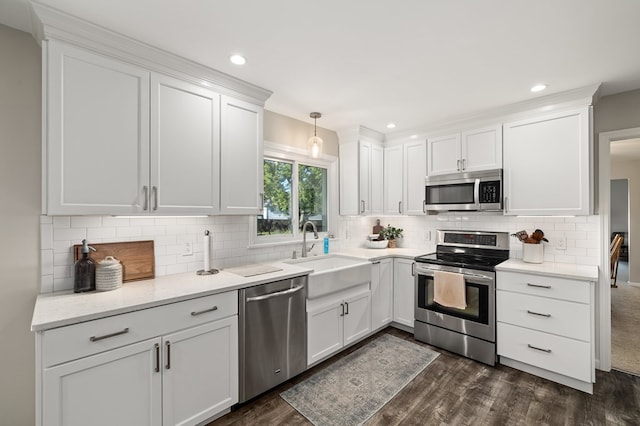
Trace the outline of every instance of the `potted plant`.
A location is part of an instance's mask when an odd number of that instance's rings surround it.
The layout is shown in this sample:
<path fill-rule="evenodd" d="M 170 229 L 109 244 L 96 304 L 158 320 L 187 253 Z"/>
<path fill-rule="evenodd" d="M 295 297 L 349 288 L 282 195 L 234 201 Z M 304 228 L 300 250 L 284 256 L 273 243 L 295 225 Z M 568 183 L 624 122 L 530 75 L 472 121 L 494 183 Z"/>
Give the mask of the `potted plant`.
<path fill-rule="evenodd" d="M 399 228 L 393 227 L 389 224 L 389 225 L 380 232 L 380 236 L 388 240 L 388 247 L 393 248 L 397 247 L 396 238 L 401 238 L 403 235 L 403 229 Z"/>

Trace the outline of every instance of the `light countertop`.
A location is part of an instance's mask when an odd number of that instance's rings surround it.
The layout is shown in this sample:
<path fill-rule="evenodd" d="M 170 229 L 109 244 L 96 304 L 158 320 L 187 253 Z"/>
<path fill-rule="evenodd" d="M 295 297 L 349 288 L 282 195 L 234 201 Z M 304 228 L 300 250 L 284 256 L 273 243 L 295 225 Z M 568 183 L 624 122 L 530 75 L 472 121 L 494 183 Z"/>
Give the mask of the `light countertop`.
<path fill-rule="evenodd" d="M 124 313 L 233 290 L 308 274 L 313 270 L 303 266 L 269 261 L 269 265 L 279 268 L 279 271 L 249 277 L 245 277 L 222 270 L 214 275 L 200 276 L 194 272 L 163 276 L 153 279 L 125 283 L 121 288 L 112 291 L 100 292 L 74 293 L 70 291 L 42 294 L 37 297 L 31 324 L 31 331 L 39 331 Z"/>
<path fill-rule="evenodd" d="M 245 277 L 223 270 L 214 275 L 200 276 L 193 272 L 158 277 L 154 279 L 126 283 L 117 290 L 102 292 L 74 293 L 70 291 L 42 294 L 37 297 L 31 324 L 31 331 L 40 331 L 106 317 L 228 291 L 236 290 L 252 286 L 308 274 L 314 271 L 300 263 L 288 264 L 283 261 L 264 262 L 281 270 L 279 271 Z M 419 255 L 426 254 L 427 250 L 399 248 L 389 249 L 373 249 L 359 248 L 344 250 L 333 254 L 341 254 L 372 261 L 387 257 L 399 257 L 411 259 Z"/>
<path fill-rule="evenodd" d="M 599 268 L 592 265 L 583 265 L 562 263 L 544 262 L 539 264 L 523 262 L 521 259 L 510 259 L 496 266 L 496 271 L 505 271 L 529 273 L 539 275 L 552 276 L 571 279 L 577 279 L 591 281 L 597 281 Z"/>

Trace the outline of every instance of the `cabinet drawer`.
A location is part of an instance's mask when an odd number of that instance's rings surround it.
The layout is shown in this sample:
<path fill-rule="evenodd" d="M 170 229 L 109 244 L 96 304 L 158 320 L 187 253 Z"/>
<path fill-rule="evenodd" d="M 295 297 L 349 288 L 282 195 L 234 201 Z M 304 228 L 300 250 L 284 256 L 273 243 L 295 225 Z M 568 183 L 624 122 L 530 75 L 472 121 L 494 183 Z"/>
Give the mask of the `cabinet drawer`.
<path fill-rule="evenodd" d="M 589 343 L 575 340 L 498 322 L 497 327 L 497 349 L 498 355 L 503 356 L 544 369 L 590 383 L 592 374 L 591 355 L 591 347 Z"/>
<path fill-rule="evenodd" d="M 498 271 L 496 277 L 496 281 L 497 289 L 510 291 L 576 302 L 589 304 L 591 301 L 591 286 L 589 282 L 555 277 L 535 275 L 512 272 Z"/>
<path fill-rule="evenodd" d="M 233 291 L 132 312 L 45 331 L 42 334 L 42 346 L 43 366 L 46 367 L 112 349 L 185 328 L 237 314 L 237 291 Z"/>
<path fill-rule="evenodd" d="M 497 292 L 497 321 L 511 324 L 558 335 L 586 341 L 591 341 L 590 306 L 585 304 L 503 291 Z"/>

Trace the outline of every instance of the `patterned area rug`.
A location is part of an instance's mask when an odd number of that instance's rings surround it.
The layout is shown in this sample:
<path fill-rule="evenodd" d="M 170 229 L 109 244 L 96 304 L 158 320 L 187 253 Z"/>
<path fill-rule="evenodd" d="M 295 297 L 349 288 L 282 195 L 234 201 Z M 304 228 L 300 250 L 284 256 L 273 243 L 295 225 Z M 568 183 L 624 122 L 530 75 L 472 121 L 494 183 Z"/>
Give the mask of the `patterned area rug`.
<path fill-rule="evenodd" d="M 389 335 L 383 335 L 279 395 L 316 426 L 361 425 L 389 401 L 440 354 L 420 345 Z"/>

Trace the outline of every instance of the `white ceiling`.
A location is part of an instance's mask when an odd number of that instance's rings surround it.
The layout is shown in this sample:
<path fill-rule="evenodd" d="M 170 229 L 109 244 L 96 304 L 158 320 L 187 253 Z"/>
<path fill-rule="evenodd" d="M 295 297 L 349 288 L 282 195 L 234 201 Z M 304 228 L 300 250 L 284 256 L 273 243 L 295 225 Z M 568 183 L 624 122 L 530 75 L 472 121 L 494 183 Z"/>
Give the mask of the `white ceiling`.
<path fill-rule="evenodd" d="M 325 0 L 314 2 L 298 0 L 40 0 L 40 2 L 273 91 L 266 105 L 269 110 L 309 122 L 311 110 L 323 113 L 317 125 L 333 130 L 360 125 L 391 135 L 418 133 L 430 124 L 533 98 L 602 82 L 603 95 L 640 88 L 640 1 L 636 0 L 446 0 Z M 0 22 L 30 32 L 30 21 L 26 0 L 0 0 Z M 249 61 L 243 68 L 230 64 L 227 57 L 236 52 L 242 52 Z M 548 89 L 540 94 L 530 94 L 529 88 L 540 81 L 549 85 Z M 385 126 L 390 121 L 397 123 L 397 128 L 390 132 Z"/>

